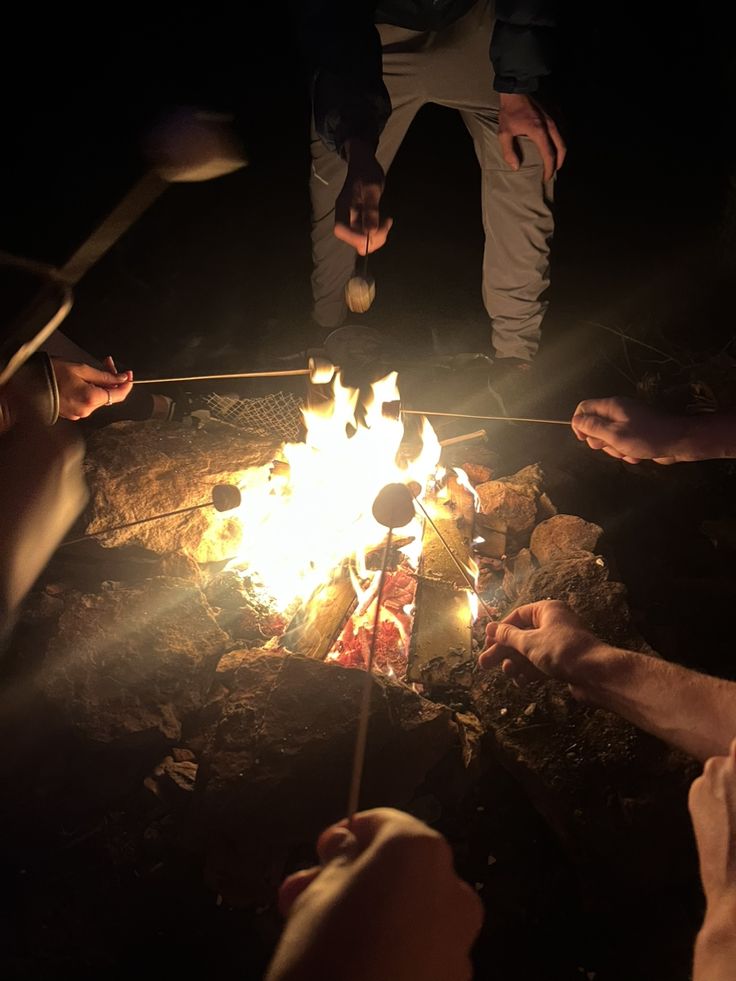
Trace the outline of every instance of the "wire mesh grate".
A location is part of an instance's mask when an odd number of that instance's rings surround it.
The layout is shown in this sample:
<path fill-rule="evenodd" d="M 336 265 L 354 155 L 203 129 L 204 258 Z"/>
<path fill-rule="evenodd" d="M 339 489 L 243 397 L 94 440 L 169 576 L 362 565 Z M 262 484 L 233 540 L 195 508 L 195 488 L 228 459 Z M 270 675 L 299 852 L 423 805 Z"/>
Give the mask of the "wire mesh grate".
<path fill-rule="evenodd" d="M 268 436 L 275 435 L 284 440 L 297 440 L 301 437 L 303 401 L 296 395 L 286 392 L 276 392 L 264 396 L 249 398 L 242 398 L 232 395 L 210 394 L 204 397 L 204 404 L 213 417 L 258 435 Z"/>

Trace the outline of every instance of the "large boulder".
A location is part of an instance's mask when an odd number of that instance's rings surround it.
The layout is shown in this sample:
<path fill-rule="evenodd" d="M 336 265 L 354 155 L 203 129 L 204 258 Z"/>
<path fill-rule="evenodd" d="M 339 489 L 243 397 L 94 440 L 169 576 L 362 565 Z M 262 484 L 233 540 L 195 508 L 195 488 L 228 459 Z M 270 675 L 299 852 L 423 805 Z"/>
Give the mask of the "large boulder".
<path fill-rule="evenodd" d="M 529 533 L 536 523 L 554 513 L 555 509 L 544 492 L 544 474 L 539 464 L 534 464 L 508 476 L 478 484 L 475 489 L 479 499 L 480 513 L 478 522 L 481 527 L 499 525 L 513 535 L 523 539 Z"/>
<path fill-rule="evenodd" d="M 633 623 L 627 601 L 627 589 L 622 583 L 611 580 L 608 566 L 603 558 L 584 552 L 578 555 L 554 561 L 533 570 L 517 593 L 515 605 L 519 606 L 542 600 L 553 599 L 565 602 L 575 611 L 591 630 L 607 642 L 616 646 L 645 651 L 650 650 Z"/>
<path fill-rule="evenodd" d="M 499 759 L 521 784 L 533 804 L 552 828 L 574 862 L 586 897 L 598 907 L 605 907 L 612 897 L 650 888 L 652 882 L 679 884 L 692 870 L 691 835 L 686 806 L 688 788 L 699 769 L 697 764 L 616 716 L 573 700 L 566 685 L 547 680 L 520 687 L 497 669 L 477 672 L 470 702 Z"/>
<path fill-rule="evenodd" d="M 213 429 L 196 429 L 169 422 L 121 422 L 106 427 L 90 438 L 85 466 L 91 494 L 86 531 L 92 533 L 161 513 L 199 505 L 210 500 L 213 486 L 223 483 L 240 483 L 246 469 L 266 465 L 272 460 L 278 447 L 274 441 L 249 436 L 223 425 Z M 224 560 L 233 556 L 241 539 L 241 529 L 236 512 L 219 513 L 211 507 L 119 530 L 99 538 L 104 546 L 138 545 L 160 554 L 186 550 L 199 563 Z"/>
<path fill-rule="evenodd" d="M 219 627 L 202 591 L 185 580 L 156 578 L 138 586 L 107 585 L 99 594 L 68 592 L 45 658 L 37 673 L 36 684 L 66 723 L 88 740 L 102 745 L 127 737 L 151 734 L 172 742 L 180 737 L 183 719 L 202 705 L 214 679 L 218 660 L 230 643 L 229 636 Z"/>
<path fill-rule="evenodd" d="M 223 675 L 229 686 L 202 715 L 202 723 L 187 735 L 187 743 L 207 765 L 200 779 L 208 852 L 209 880 L 232 903 L 247 904 L 268 901 L 283 871 L 284 856 L 298 845 L 308 847 L 327 824 L 344 817 L 365 672 L 279 652 L 242 651 L 230 679 Z M 370 682 L 372 690 L 367 756 L 360 807 L 381 805 L 407 806 L 432 767 L 451 753 L 459 760 L 458 732 L 449 710 L 384 677 L 374 676 Z"/>

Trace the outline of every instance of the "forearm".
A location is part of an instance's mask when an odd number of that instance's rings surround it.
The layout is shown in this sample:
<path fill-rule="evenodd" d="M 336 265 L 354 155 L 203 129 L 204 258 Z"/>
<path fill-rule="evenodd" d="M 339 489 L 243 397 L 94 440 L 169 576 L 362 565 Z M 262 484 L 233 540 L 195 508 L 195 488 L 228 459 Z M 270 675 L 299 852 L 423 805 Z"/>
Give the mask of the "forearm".
<path fill-rule="evenodd" d="M 736 981 L 736 909 L 727 909 L 714 914 L 708 914 L 696 940 L 694 955 L 693 981 Z"/>
<path fill-rule="evenodd" d="M 373 20 L 373 4 L 360 0 L 347 3 L 342 0 L 302 0 L 298 5 L 298 25 L 302 46 L 313 80 L 313 108 L 315 127 L 325 146 L 340 153 L 344 153 L 347 142 L 356 138 L 376 145 L 391 110 L 390 100 L 382 78 L 382 50 L 379 36 Z"/>
<path fill-rule="evenodd" d="M 703 675 L 655 657 L 602 645 L 587 656 L 574 686 L 577 695 L 600 707 L 617 713 L 633 724 L 700 760 L 727 753 L 730 742 L 736 734 L 736 683 Z"/>
<path fill-rule="evenodd" d="M 718 459 L 729 459 L 736 458 L 736 414 L 729 412 L 719 412 L 688 417 L 685 424 L 682 441 L 686 457 L 695 460 Z"/>

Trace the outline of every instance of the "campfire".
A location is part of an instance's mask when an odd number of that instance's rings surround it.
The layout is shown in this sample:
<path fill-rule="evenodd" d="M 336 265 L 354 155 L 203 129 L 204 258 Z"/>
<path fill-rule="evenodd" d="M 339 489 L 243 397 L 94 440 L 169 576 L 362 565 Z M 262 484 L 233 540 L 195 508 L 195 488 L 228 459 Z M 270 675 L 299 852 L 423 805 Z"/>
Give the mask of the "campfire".
<path fill-rule="evenodd" d="M 329 398 L 306 412 L 304 442 L 287 444 L 223 424 L 117 423 L 90 438 L 86 472 L 92 498 L 82 533 L 100 535 L 61 549 L 34 592 L 21 623 L 13 668 L 17 682 L 6 697 L 6 811 L 14 828 L 49 837 L 76 884 L 82 855 L 89 862 L 89 908 L 79 922 L 94 921 L 115 870 L 124 869 L 126 911 L 138 909 L 137 885 L 163 874 L 173 910 L 188 895 L 191 909 L 273 910 L 274 887 L 325 825 L 345 814 L 365 690 L 369 691 L 369 722 L 359 807 L 395 805 L 463 829 L 480 823 L 481 851 L 473 852 L 472 880 L 491 889 L 497 870 L 536 891 L 539 875 L 535 851 L 526 870 L 487 850 L 497 824 L 502 842 L 518 832 L 520 854 L 528 853 L 528 828 L 551 829 L 575 870 L 593 870 L 585 888 L 596 890 L 602 860 L 611 873 L 625 869 L 627 896 L 640 867 L 648 877 L 672 859 L 667 847 L 655 855 L 647 828 L 668 816 L 683 770 L 626 724 L 573 701 L 565 685 L 538 683 L 520 689 L 501 672 L 475 670 L 487 613 L 548 597 L 567 600 L 598 634 L 620 647 L 641 648 L 619 584 L 598 551 L 601 529 L 574 515 L 556 514 L 539 464 L 497 477 L 487 444 L 446 444 L 424 419 L 384 410 L 399 399 L 396 375 L 388 375 L 365 397 L 337 378 Z M 386 557 L 387 529 L 371 516 L 378 492 L 393 484 L 411 485 L 416 517 L 395 531 Z M 224 485 L 240 488 L 241 506 L 218 512 L 213 489 Z M 384 558 L 388 557 L 375 638 L 376 593 Z M 40 830 L 27 820 L 26 801 L 50 823 Z M 648 787 L 673 787 L 654 804 Z M 601 857 L 601 827 L 612 852 Z M 625 800 L 625 808 L 610 810 L 609 800 Z M 558 846 L 548 846 L 554 872 Z M 363 669 L 374 650 L 373 674 Z"/>
<path fill-rule="evenodd" d="M 395 371 L 373 384 L 369 395 L 361 404 L 359 390 L 345 386 L 338 374 L 333 383 L 332 398 L 304 410 L 306 437 L 304 442 L 283 444 L 277 461 L 247 471 L 241 484 L 243 503 L 237 514 L 242 539 L 229 568 L 248 581 L 249 587 L 274 616 L 283 618 L 286 627 L 279 642 L 288 650 L 351 667 L 366 667 L 371 642 L 386 529 L 373 518 L 372 504 L 383 487 L 396 482 L 410 486 L 416 499 L 415 518 L 397 531 L 389 559 L 377 627 L 375 669 L 393 677 L 405 678 L 412 649 L 411 642 L 419 577 L 434 580 L 436 590 L 444 584 L 462 645 L 470 653 L 471 624 L 477 609 L 469 583 L 477 571 L 469 555 L 473 518 L 473 491 L 465 474 L 440 467 L 441 444 L 427 418 L 404 425 L 401 417 L 383 410 L 400 399 Z M 470 579 L 459 577 L 452 557 L 445 554 L 443 525 L 447 525 L 447 545 Z M 429 563 L 422 560 L 423 544 L 429 544 Z M 424 518 L 428 513 L 434 528 Z"/>

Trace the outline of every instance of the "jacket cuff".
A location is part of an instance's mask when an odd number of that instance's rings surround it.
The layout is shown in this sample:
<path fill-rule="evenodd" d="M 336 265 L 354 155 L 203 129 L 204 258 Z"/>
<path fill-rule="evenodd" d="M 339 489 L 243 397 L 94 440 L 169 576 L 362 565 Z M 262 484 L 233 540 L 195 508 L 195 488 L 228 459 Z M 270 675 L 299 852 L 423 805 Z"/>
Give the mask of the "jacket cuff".
<path fill-rule="evenodd" d="M 40 351 L 30 357 L 18 370 L 6 387 L 7 401 L 11 408 L 13 416 L 31 415 L 45 425 L 53 425 L 59 419 L 60 399 L 58 387 L 51 359 L 46 352 Z"/>
<path fill-rule="evenodd" d="M 496 76 L 494 80 L 494 88 L 497 92 L 509 94 L 524 94 L 531 95 L 538 91 L 540 86 L 538 78 L 534 77 L 523 79 L 519 79 L 508 76 Z"/>

